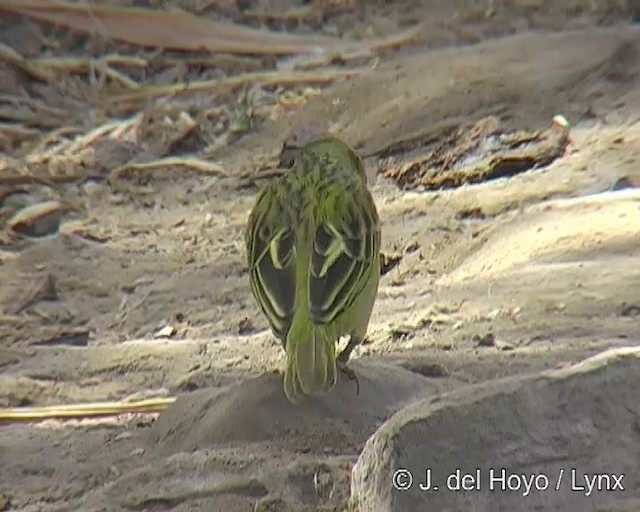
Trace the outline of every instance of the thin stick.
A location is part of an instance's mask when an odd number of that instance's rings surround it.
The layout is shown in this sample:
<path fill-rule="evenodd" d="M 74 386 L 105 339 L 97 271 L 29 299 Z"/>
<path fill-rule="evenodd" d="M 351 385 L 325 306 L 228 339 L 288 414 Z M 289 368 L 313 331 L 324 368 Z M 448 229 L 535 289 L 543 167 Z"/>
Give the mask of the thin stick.
<path fill-rule="evenodd" d="M 5 134 L 10 134 L 17 138 L 18 137 L 27 137 L 36 135 L 41 133 L 40 131 L 35 129 L 20 125 L 16 125 L 11 123 L 4 123 L 0 122 L 0 135 Z"/>
<path fill-rule="evenodd" d="M 91 59 L 79 57 L 41 57 L 43 58 L 34 59 L 32 63 L 42 67 L 66 71 L 68 72 L 73 71 L 87 71 L 90 67 L 90 63 Z M 148 67 L 148 61 L 142 58 L 117 54 L 109 54 L 95 60 L 103 62 L 110 66 L 114 65 L 118 65 L 143 69 Z"/>
<path fill-rule="evenodd" d="M 49 83 L 54 80 L 54 74 L 48 70 L 42 68 L 35 63 L 29 61 L 12 48 L 4 43 L 0 42 L 0 59 L 16 67 L 31 77 L 44 82 Z"/>
<path fill-rule="evenodd" d="M 65 110 L 55 107 L 49 106 L 40 100 L 24 96 L 17 96 L 5 94 L 0 94 L 0 102 L 10 103 L 24 105 L 40 111 L 40 114 L 45 114 L 50 117 L 52 116 L 63 117 L 67 116 L 68 114 Z"/>
<path fill-rule="evenodd" d="M 111 174 L 110 180 L 118 178 L 122 173 L 131 170 L 152 170 L 165 167 L 184 167 L 201 173 L 219 175 L 226 175 L 223 167 L 218 164 L 195 158 L 167 157 L 152 161 L 139 163 L 128 163 L 114 169 Z"/>
<path fill-rule="evenodd" d="M 97 139 L 108 134 L 118 132 L 119 135 L 124 130 L 134 127 L 142 118 L 142 114 L 138 114 L 129 118 L 109 122 L 97 127 L 84 135 L 73 140 L 64 140 L 57 145 L 51 148 L 45 149 L 41 152 L 26 158 L 31 163 L 42 161 L 43 158 L 50 158 L 55 155 L 63 154 L 72 155 L 76 154 L 93 143 Z"/>
<path fill-rule="evenodd" d="M 55 418 L 76 418 L 100 416 L 114 416 L 126 413 L 146 413 L 159 412 L 164 410 L 176 401 L 176 397 L 164 397 L 128 402 L 101 402 L 38 407 L 0 408 L 0 423 L 9 422 L 29 422 Z"/>
<path fill-rule="evenodd" d="M 129 88 L 135 90 L 140 89 L 141 85 L 128 77 L 124 74 L 118 71 L 112 67 L 104 63 L 104 67 L 103 71 L 105 75 Z"/>
<path fill-rule="evenodd" d="M 172 96 L 197 92 L 219 92 L 233 89 L 246 84 L 254 84 L 263 86 L 288 86 L 302 84 L 321 84 L 328 83 L 340 78 L 348 78 L 371 69 L 367 67 L 350 70 L 332 70 L 313 72 L 292 73 L 274 72 L 263 72 L 249 73 L 232 77 L 222 80 L 208 80 L 157 86 L 143 87 L 138 90 L 111 96 L 113 101 L 130 101 L 168 95 Z"/>

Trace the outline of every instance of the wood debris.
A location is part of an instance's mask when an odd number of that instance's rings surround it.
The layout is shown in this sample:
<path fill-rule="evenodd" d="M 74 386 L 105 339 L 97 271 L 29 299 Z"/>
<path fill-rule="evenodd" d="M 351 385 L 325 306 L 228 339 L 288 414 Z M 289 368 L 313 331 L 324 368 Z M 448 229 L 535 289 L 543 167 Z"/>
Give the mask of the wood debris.
<path fill-rule="evenodd" d="M 512 132 L 505 131 L 496 117 L 489 117 L 479 121 L 469 129 L 459 129 L 439 144 L 433 150 L 415 157 L 409 161 L 387 166 L 380 171 L 382 175 L 393 180 L 403 189 L 435 190 L 459 187 L 464 184 L 476 183 L 496 178 L 513 176 L 531 169 L 546 166 L 563 155 L 569 142 L 569 124 L 563 116 L 556 116 L 548 129 L 540 131 L 521 130 Z"/>

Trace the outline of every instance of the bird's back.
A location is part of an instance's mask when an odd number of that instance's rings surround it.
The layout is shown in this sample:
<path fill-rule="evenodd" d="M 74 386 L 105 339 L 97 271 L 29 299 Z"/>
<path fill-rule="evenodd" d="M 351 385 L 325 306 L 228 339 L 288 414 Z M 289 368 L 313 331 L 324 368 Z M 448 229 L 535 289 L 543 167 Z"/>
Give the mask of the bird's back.
<path fill-rule="evenodd" d="M 311 143 L 299 152 L 292 170 L 277 182 L 266 187 L 257 199 L 245 233 L 252 291 L 276 336 L 284 342 L 288 357 L 288 368 L 285 379 L 285 390 L 290 398 L 325 392 L 335 384 L 335 343 L 346 328 L 359 332 L 367 325 L 373 298 L 377 289 L 380 237 L 377 210 L 367 186 L 362 163 L 349 147 L 336 139 L 328 138 Z M 353 316 L 354 326 L 344 320 Z"/>

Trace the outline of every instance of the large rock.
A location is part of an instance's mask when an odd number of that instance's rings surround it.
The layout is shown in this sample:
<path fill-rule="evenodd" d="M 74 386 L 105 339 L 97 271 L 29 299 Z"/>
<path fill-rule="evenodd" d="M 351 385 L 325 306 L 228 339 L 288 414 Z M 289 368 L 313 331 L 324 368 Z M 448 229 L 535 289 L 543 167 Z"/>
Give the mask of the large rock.
<path fill-rule="evenodd" d="M 393 416 L 369 439 L 352 473 L 350 508 L 359 512 L 476 511 L 545 511 L 582 512 L 626 509 L 621 505 L 636 502 L 631 498 L 640 496 L 640 347 L 610 350 L 574 366 L 541 374 L 496 380 L 410 405 Z M 431 472 L 431 491 L 421 488 L 429 468 Z M 411 487 L 406 490 L 394 489 L 394 480 L 398 487 Z M 595 488 L 589 489 L 595 478 Z"/>

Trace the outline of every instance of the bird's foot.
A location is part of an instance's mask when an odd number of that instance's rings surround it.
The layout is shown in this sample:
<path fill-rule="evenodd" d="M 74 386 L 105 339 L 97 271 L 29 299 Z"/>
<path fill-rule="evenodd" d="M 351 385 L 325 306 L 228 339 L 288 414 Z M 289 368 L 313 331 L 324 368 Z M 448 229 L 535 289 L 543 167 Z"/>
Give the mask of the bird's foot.
<path fill-rule="evenodd" d="M 338 357 L 338 368 L 341 372 L 345 374 L 347 378 L 351 381 L 355 381 L 356 387 L 356 395 L 359 395 L 360 388 L 358 378 L 356 374 L 352 369 L 347 366 L 346 361 L 342 361 Z"/>
<path fill-rule="evenodd" d="M 362 340 L 353 337 L 352 336 L 347 345 L 337 356 L 337 360 L 339 364 L 345 365 L 349 359 L 351 354 L 355 348 L 358 344 L 362 343 Z"/>

